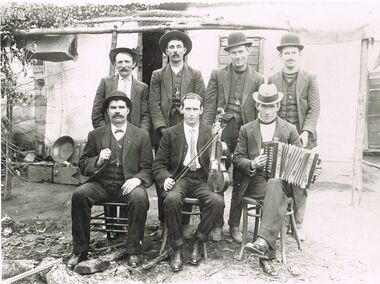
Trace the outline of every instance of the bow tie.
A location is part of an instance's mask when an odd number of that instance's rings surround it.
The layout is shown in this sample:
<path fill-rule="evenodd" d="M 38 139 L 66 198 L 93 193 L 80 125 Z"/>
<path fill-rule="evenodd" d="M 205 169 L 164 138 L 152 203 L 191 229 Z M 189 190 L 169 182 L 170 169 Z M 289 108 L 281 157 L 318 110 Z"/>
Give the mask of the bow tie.
<path fill-rule="evenodd" d="M 125 131 L 122 129 L 116 129 L 114 133 L 116 133 L 114 134 L 121 132 L 122 133 Z"/>

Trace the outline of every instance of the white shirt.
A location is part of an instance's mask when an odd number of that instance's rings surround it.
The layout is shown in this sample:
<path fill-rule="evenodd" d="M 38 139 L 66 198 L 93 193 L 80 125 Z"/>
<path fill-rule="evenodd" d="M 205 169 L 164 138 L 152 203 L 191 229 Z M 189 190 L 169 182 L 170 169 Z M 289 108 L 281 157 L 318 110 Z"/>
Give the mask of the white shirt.
<path fill-rule="evenodd" d="M 268 124 L 266 124 L 260 123 L 260 127 L 262 139 L 262 142 L 268 142 L 273 140 L 276 124 L 277 119 L 274 119 L 272 123 Z M 260 118 L 260 115 L 259 116 Z"/>
<path fill-rule="evenodd" d="M 175 67 L 174 68 L 171 64 L 170 66 L 172 70 L 176 75 L 182 70 L 183 66 L 183 63 L 181 66 Z"/>
<path fill-rule="evenodd" d="M 124 92 L 130 100 L 131 96 L 132 80 L 132 75 L 128 76 L 124 78 L 119 75 L 118 86 L 118 90 Z"/>
<path fill-rule="evenodd" d="M 184 131 L 186 140 L 188 147 L 188 148 L 184 161 L 183 165 L 186 166 L 190 163 L 191 159 L 190 155 L 190 151 L 191 143 L 190 145 L 191 137 L 191 130 L 193 129 L 194 131 L 193 135 L 194 139 L 195 147 L 195 156 L 197 153 L 197 145 L 199 133 L 199 124 L 197 125 L 193 128 L 187 125 L 184 122 Z M 198 157 L 195 159 L 196 167 L 197 169 L 201 168 Z"/>
<path fill-rule="evenodd" d="M 118 142 L 124 135 L 125 135 L 127 127 L 127 123 L 126 123 L 121 127 L 119 128 L 112 124 L 111 125 L 111 130 L 113 134 L 113 135 Z M 121 129 L 122 131 L 123 132 L 117 131 L 119 132 L 115 133 L 117 129 Z"/>

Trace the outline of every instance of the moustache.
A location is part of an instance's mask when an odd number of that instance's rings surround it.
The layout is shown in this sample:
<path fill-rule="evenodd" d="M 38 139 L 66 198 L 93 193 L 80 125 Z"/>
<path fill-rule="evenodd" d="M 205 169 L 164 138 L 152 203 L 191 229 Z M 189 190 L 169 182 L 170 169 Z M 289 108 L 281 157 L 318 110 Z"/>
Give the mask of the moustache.
<path fill-rule="evenodd" d="M 113 118 L 123 118 L 124 116 L 117 114 L 116 114 L 111 117 Z"/>

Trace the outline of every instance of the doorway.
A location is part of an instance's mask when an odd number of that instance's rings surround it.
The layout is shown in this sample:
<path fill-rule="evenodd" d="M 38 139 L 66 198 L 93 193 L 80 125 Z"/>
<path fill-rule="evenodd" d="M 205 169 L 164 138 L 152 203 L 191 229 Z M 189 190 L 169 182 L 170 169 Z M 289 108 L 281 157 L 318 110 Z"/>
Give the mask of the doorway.
<path fill-rule="evenodd" d="M 158 32 L 146 32 L 142 33 L 142 81 L 147 84 L 150 85 L 151 76 L 153 71 L 162 67 L 162 53 L 159 47 L 159 41 L 160 37 L 165 33 L 160 31 Z"/>

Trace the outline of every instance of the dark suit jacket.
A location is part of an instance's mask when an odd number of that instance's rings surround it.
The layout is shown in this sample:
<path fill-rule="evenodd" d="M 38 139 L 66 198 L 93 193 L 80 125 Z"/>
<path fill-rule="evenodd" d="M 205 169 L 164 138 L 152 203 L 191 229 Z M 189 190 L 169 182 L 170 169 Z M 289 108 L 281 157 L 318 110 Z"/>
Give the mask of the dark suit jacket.
<path fill-rule="evenodd" d="M 136 79 L 132 76 L 131 98 L 132 104 L 132 110 L 130 114 L 129 114 L 132 124 L 140 128 L 141 128 L 149 133 L 151 123 L 150 118 L 148 101 L 149 97 L 147 84 L 144 83 Z M 98 87 L 94 101 L 92 111 L 92 123 L 94 128 L 97 128 L 109 122 L 109 118 L 103 111 L 103 103 L 107 93 L 117 90 L 119 77 L 120 76 L 116 75 L 115 76 L 104 78 L 101 81 Z"/>
<path fill-rule="evenodd" d="M 125 133 L 122 157 L 122 162 L 125 180 L 136 177 L 142 179 L 142 184 L 146 187 L 150 186 L 153 182 L 152 177 L 152 163 L 153 159 L 152 150 L 148 133 L 138 128 L 130 123 L 128 123 L 126 133 Z M 101 150 L 106 148 L 110 148 L 112 135 L 111 126 L 109 123 L 90 132 L 84 150 L 83 154 L 80 159 L 79 164 L 82 174 L 86 176 L 90 176 L 86 182 L 95 181 L 101 174 L 107 163 L 106 161 L 99 169 L 95 166 Z"/>
<path fill-rule="evenodd" d="M 297 101 L 298 115 L 300 126 L 301 131 L 309 131 L 311 134 L 307 147 L 308 149 L 314 148 L 317 144 L 317 137 L 316 126 L 320 111 L 320 107 L 319 90 L 316 76 L 299 69 L 296 85 L 296 95 Z M 281 71 L 271 76 L 268 80 L 268 84 L 274 83 L 279 91 L 283 90 L 282 89 L 283 78 L 282 71 Z"/>
<path fill-rule="evenodd" d="M 180 171 L 183 166 L 184 159 L 185 159 L 188 147 L 185 136 L 183 122 L 182 122 L 174 126 L 166 129 L 163 132 L 163 133 L 153 166 L 153 173 L 155 180 L 161 188 L 162 187 L 166 178 L 175 176 Z M 199 152 L 201 148 L 205 145 L 212 136 L 211 127 L 201 123 L 200 124 L 197 146 L 197 151 Z M 198 159 L 203 169 L 208 172 L 210 156 L 210 152 L 207 151 Z"/>
<path fill-rule="evenodd" d="M 234 154 L 233 162 L 234 166 L 234 186 L 240 187 L 239 194 L 243 195 L 252 177 L 252 173 L 250 169 L 251 161 L 255 159 L 260 154 L 262 137 L 258 119 L 257 119 L 241 127 L 237 144 Z M 299 135 L 295 126 L 278 117 L 277 120 L 274 135 L 278 140 L 280 142 L 291 144 L 301 147 L 302 145 L 299 139 Z"/>
<path fill-rule="evenodd" d="M 173 93 L 172 86 L 172 77 L 169 63 L 168 65 L 160 69 L 153 71 L 150 84 L 149 105 L 153 126 L 155 130 L 161 127 L 169 127 L 169 116 L 172 104 L 172 97 Z M 181 97 L 190 92 L 198 94 L 204 99 L 205 91 L 205 85 L 200 71 L 194 69 L 184 63 L 181 91 Z"/>
<path fill-rule="evenodd" d="M 209 125 L 214 122 L 216 115 L 216 111 L 219 106 L 226 110 L 230 89 L 231 81 L 232 63 L 220 69 L 213 70 L 207 87 L 203 113 L 202 117 L 202 121 Z M 258 90 L 260 85 L 264 83 L 263 77 L 249 66 L 248 65 L 247 73 L 243 90 L 242 104 L 242 113 L 243 124 L 253 121 L 257 117 L 255 105 L 252 94 Z"/>

